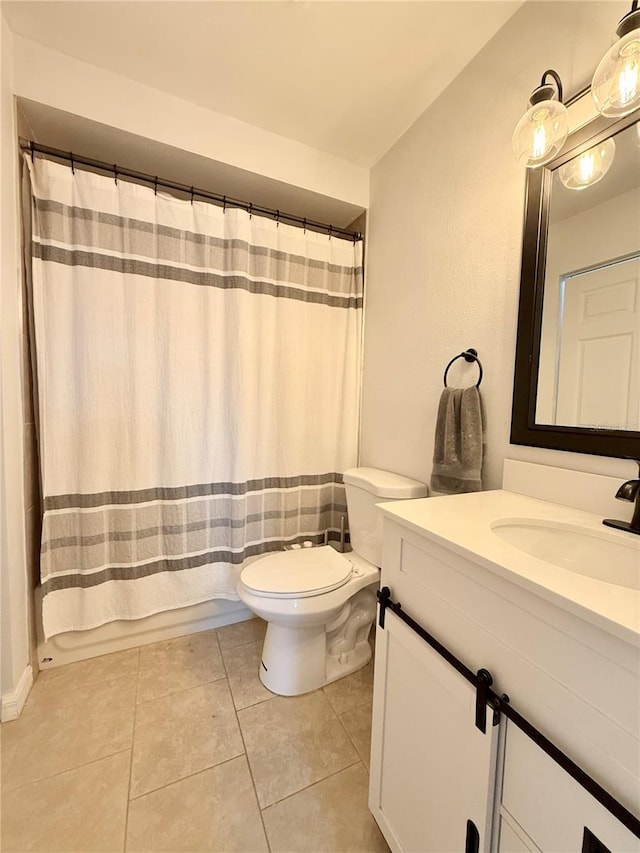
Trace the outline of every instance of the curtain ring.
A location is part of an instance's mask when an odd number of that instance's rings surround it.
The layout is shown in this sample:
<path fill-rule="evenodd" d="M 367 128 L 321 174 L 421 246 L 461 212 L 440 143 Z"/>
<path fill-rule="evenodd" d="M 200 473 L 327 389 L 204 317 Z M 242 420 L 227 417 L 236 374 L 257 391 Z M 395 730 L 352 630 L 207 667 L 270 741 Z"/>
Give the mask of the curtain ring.
<path fill-rule="evenodd" d="M 280 211 L 278 210 L 276 210 L 276 224 L 279 229 L 280 219 Z"/>
<path fill-rule="evenodd" d="M 69 155 L 71 166 L 72 174 L 75 175 L 75 166 L 74 161 L 73 154 L 70 150 Z"/>
<path fill-rule="evenodd" d="M 154 181 L 154 193 L 157 197 L 158 180 L 158 176 L 156 174 Z"/>
<path fill-rule="evenodd" d="M 194 186 L 191 186 L 191 197 L 190 201 L 192 206 L 194 203 Z"/>
<path fill-rule="evenodd" d="M 250 220 L 252 219 L 252 210 L 253 206 L 251 202 L 250 202 L 248 206 L 249 221 Z"/>
<path fill-rule="evenodd" d="M 117 187 L 118 181 L 118 177 L 117 164 L 114 164 L 113 168 L 114 170 L 114 178 L 115 184 Z"/>
<path fill-rule="evenodd" d="M 306 234 L 307 226 L 307 220 L 305 217 L 303 220 L 303 233 Z"/>
<path fill-rule="evenodd" d="M 35 153 L 34 144 L 32 140 L 30 142 L 30 146 L 31 158 L 33 164 L 34 162 L 34 157 Z"/>
<path fill-rule="evenodd" d="M 332 225 L 329 225 L 328 235 L 330 240 L 332 239 L 332 235 L 333 227 Z"/>
<path fill-rule="evenodd" d="M 226 195 L 224 195 L 223 198 L 223 213 L 226 213 Z"/>

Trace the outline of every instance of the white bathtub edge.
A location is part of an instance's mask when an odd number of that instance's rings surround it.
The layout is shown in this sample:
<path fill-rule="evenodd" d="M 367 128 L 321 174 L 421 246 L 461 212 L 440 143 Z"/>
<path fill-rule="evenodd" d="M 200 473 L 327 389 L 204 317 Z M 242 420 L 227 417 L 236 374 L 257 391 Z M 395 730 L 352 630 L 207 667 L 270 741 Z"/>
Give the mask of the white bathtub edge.
<path fill-rule="evenodd" d="M 39 624 L 37 652 L 38 667 L 41 671 L 63 665 L 189 634 L 213 629 L 252 618 L 253 614 L 241 602 L 222 599 L 215 599 L 175 610 L 166 611 L 138 620 L 113 622 L 87 631 L 71 632 L 54 636 L 44 641 L 41 630 L 39 587 L 36 591 L 36 610 Z"/>

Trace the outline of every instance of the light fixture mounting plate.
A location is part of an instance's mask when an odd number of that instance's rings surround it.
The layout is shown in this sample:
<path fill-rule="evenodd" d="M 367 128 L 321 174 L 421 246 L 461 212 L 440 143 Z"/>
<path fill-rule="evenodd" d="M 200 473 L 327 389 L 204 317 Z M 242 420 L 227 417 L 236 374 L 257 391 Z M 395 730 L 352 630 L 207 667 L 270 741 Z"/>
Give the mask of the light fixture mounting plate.
<path fill-rule="evenodd" d="M 619 38 L 622 38 L 635 29 L 640 28 L 640 9 L 635 1 L 632 5 L 632 9 L 620 20 L 616 32 Z"/>
<path fill-rule="evenodd" d="M 547 83 L 539 86 L 531 93 L 529 100 L 530 105 L 532 106 L 543 101 L 556 99 L 557 94 L 556 89 L 552 84 Z"/>

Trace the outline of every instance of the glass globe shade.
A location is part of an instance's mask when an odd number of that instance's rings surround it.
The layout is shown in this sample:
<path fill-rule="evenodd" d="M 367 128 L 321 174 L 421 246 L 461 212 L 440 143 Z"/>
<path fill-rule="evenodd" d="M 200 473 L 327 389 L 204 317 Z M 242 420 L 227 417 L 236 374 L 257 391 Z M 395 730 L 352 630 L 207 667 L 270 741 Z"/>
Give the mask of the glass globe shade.
<path fill-rule="evenodd" d="M 615 154 L 615 141 L 611 138 L 577 156 L 559 168 L 558 172 L 560 180 L 566 188 L 574 190 L 581 190 L 593 185 L 602 179 L 611 167 Z"/>
<path fill-rule="evenodd" d="M 640 28 L 636 28 L 617 41 L 604 56 L 597 68 L 594 75 L 591 88 L 592 96 L 598 110 L 603 115 L 609 117 L 621 117 L 627 115 L 640 105 Z"/>
<path fill-rule="evenodd" d="M 569 128 L 567 108 L 560 102 L 555 100 L 544 100 L 531 106 L 518 123 L 515 129 L 512 140 L 513 149 L 516 159 L 521 165 L 531 168 L 539 167 L 552 160 L 560 151 L 567 137 Z"/>

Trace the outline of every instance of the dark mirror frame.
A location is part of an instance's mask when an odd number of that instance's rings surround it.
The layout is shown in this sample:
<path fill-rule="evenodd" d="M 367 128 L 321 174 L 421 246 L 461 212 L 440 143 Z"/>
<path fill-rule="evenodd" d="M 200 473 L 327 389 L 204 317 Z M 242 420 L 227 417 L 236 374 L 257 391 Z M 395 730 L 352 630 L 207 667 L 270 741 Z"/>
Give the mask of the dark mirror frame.
<path fill-rule="evenodd" d="M 640 459 L 640 432 L 535 424 L 538 378 L 538 370 L 542 325 L 542 313 L 550 197 L 553 170 L 582 152 L 640 120 L 640 110 L 635 110 L 631 115 L 615 120 L 598 116 L 570 135 L 560 155 L 545 167 L 528 170 L 526 187 L 524 224 L 512 415 L 510 441 L 514 444 L 621 458 Z M 571 101 L 576 101 L 587 93 L 582 92 Z"/>

